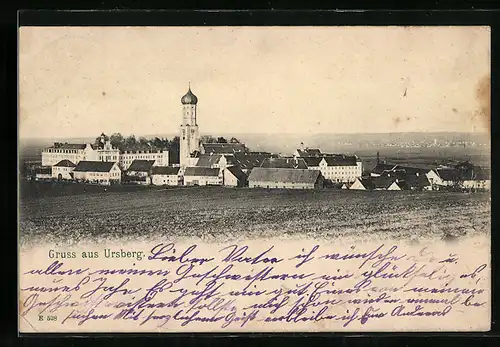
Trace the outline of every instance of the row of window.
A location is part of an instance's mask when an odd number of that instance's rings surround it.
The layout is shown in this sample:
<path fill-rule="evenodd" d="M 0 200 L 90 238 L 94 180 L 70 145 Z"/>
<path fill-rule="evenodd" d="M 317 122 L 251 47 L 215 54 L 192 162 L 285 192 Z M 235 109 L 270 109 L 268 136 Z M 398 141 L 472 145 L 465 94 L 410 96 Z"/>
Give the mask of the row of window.
<path fill-rule="evenodd" d="M 60 149 L 54 149 L 48 148 L 50 149 L 45 149 L 44 152 L 53 153 L 61 153 L 72 154 L 76 154 L 80 152 L 82 152 L 82 150 L 78 150 Z"/>

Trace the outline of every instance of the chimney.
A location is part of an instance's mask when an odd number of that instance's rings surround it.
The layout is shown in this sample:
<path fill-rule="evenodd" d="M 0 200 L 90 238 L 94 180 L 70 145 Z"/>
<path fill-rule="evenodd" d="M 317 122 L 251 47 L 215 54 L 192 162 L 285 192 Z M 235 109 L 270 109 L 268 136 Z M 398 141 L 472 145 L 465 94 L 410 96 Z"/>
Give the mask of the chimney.
<path fill-rule="evenodd" d="M 379 152 L 378 150 L 377 153 L 377 158 L 376 156 L 377 160 L 376 158 L 377 165 L 380 163 Z"/>

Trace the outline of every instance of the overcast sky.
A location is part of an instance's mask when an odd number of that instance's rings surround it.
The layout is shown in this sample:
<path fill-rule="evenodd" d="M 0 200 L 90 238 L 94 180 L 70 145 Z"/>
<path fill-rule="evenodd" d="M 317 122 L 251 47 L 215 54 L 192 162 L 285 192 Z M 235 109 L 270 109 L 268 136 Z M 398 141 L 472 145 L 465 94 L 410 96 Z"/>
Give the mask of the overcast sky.
<path fill-rule="evenodd" d="M 427 131 L 487 131 L 487 123 L 476 116 L 486 102 L 489 111 L 489 96 L 478 97 L 478 85 L 489 83 L 490 65 L 490 29 L 485 27 L 181 27 L 68 27 L 48 28 L 24 27 L 20 29 L 19 78 L 20 102 L 20 137 L 84 137 L 116 132 L 139 135 L 177 132 L 181 121 L 181 97 L 187 91 L 190 80 L 192 91 L 198 96 L 198 122 L 202 134 L 237 133 L 345 133 Z"/>

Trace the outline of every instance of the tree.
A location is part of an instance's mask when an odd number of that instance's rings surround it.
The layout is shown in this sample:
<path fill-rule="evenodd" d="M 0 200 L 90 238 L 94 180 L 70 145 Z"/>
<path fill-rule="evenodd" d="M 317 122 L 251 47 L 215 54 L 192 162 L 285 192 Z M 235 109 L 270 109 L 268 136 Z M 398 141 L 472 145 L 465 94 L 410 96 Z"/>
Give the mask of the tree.
<path fill-rule="evenodd" d="M 149 144 L 149 140 L 144 137 L 140 137 L 139 140 L 139 144 L 145 146 L 143 145 L 147 145 Z"/>
<path fill-rule="evenodd" d="M 233 137 L 230 139 L 230 143 L 232 143 L 239 144 L 240 142 L 237 138 Z"/>
<path fill-rule="evenodd" d="M 124 140 L 123 136 L 119 133 L 113 133 L 110 137 L 110 139 L 109 139 L 112 146 L 116 148 L 120 148 L 121 149 L 124 145 Z"/>
<path fill-rule="evenodd" d="M 171 142 L 170 140 L 169 147 L 169 165 L 174 164 L 179 164 L 180 162 L 180 138 L 179 136 L 175 136 Z"/>
<path fill-rule="evenodd" d="M 227 140 L 223 137 L 218 137 L 217 139 L 217 143 L 227 143 Z"/>
<path fill-rule="evenodd" d="M 128 136 L 125 140 L 124 143 L 126 147 L 133 147 L 137 145 L 137 141 L 134 135 L 130 135 L 132 136 Z"/>
<path fill-rule="evenodd" d="M 210 135 L 204 135 L 200 137 L 200 138 L 201 143 L 217 143 L 217 139 L 214 137 Z"/>

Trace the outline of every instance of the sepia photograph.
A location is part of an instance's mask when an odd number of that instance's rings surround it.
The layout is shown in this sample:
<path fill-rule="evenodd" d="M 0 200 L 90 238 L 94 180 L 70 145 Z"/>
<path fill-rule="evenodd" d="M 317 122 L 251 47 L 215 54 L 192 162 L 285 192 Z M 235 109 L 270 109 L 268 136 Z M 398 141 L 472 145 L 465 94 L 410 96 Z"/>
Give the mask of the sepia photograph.
<path fill-rule="evenodd" d="M 294 27 L 38 27 L 19 27 L 19 109 L 18 122 L 19 160 L 19 326 L 21 332 L 204 332 L 369 331 L 488 331 L 490 327 L 491 180 L 490 139 L 490 28 L 477 26 L 387 27 L 352 26 Z"/>

